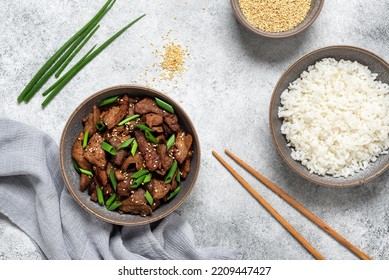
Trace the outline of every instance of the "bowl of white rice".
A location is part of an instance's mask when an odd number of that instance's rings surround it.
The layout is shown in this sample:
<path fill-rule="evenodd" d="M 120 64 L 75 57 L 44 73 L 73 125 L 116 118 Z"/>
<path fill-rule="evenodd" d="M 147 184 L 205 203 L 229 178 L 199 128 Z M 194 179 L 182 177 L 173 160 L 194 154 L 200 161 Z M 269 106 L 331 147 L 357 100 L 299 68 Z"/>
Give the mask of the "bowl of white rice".
<path fill-rule="evenodd" d="M 282 158 L 294 171 L 315 184 L 334 187 L 345 187 L 363 184 L 385 172 L 389 167 L 389 64 L 383 59 L 371 52 L 360 48 L 349 46 L 332 46 L 322 48 L 305 55 L 290 66 L 281 77 L 274 90 L 271 101 L 270 110 L 270 128 L 277 149 Z"/>

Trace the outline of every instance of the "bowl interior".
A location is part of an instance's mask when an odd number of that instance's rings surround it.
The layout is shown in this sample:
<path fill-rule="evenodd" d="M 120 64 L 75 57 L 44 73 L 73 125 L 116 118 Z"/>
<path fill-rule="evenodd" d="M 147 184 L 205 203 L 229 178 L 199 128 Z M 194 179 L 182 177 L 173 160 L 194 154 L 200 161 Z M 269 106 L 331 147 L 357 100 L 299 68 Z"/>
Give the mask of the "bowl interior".
<path fill-rule="evenodd" d="M 287 88 L 289 84 L 298 78 L 303 71 L 307 70 L 308 66 L 312 65 L 324 58 L 331 57 L 337 60 L 343 59 L 346 60 L 356 61 L 364 65 L 368 66 L 371 71 L 378 74 L 377 79 L 385 83 L 389 83 L 389 65 L 383 59 L 368 51 L 359 48 L 348 46 L 331 46 L 314 51 L 304 56 L 291 65 L 281 77 L 274 90 L 270 106 L 270 122 L 271 132 L 277 149 L 281 156 L 292 169 L 307 179 L 317 184 L 336 187 L 355 186 L 366 182 L 374 178 L 384 172 L 389 166 L 389 155 L 381 155 L 376 162 L 370 164 L 366 169 L 347 178 L 335 178 L 331 176 L 320 176 L 315 174 L 311 174 L 306 167 L 299 162 L 294 160 L 291 156 L 291 149 L 287 145 L 287 141 L 285 137 L 281 132 L 282 119 L 278 118 L 278 107 L 281 105 L 280 100 L 281 93 Z"/>
<path fill-rule="evenodd" d="M 310 26 L 316 19 L 320 13 L 324 4 L 324 0 L 311 0 L 311 6 L 304 20 L 292 29 L 282 32 L 269 32 L 259 29 L 255 27 L 247 20 L 242 11 L 239 4 L 239 0 L 231 0 L 231 4 L 233 8 L 234 13 L 239 22 L 248 29 L 253 32 L 259 35 L 270 38 L 284 38 L 292 36 L 304 30 Z"/>
<path fill-rule="evenodd" d="M 147 88 L 135 86 L 118 86 L 103 90 L 90 97 L 81 104 L 73 113 L 65 126 L 62 136 L 60 146 L 60 161 L 62 173 L 69 191 L 76 201 L 86 210 L 101 219 L 109 223 L 128 226 L 146 224 L 156 221 L 172 213 L 177 207 L 181 205 L 192 189 L 198 174 L 200 159 L 200 150 L 198 137 L 194 127 L 188 116 L 178 104 L 173 100 L 160 92 Z M 191 169 L 186 179 L 181 182 L 181 190 L 179 194 L 168 203 L 163 204 L 154 211 L 151 216 L 146 217 L 142 217 L 138 215 L 124 214 L 109 211 L 97 203 L 91 201 L 87 191 L 83 192 L 79 190 L 80 177 L 73 167 L 72 163 L 71 148 L 79 132 L 83 129 L 82 120 L 88 113 L 92 112 L 93 105 L 97 104 L 108 97 L 125 94 L 131 97 L 157 97 L 169 103 L 173 106 L 178 117 L 181 126 L 186 132 L 191 134 L 193 138 L 193 156 L 191 162 Z"/>

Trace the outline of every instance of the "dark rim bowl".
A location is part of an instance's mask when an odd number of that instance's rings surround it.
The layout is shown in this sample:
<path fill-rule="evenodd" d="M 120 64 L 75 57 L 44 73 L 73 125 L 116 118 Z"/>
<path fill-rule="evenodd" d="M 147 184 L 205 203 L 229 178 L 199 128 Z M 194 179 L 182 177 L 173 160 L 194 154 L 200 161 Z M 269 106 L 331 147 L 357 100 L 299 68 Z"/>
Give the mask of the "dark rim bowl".
<path fill-rule="evenodd" d="M 177 209 L 185 200 L 191 191 L 195 183 L 200 167 L 200 151 L 199 140 L 193 124 L 188 116 L 178 103 L 161 92 L 141 86 L 121 85 L 102 90 L 94 94 L 81 103 L 71 115 L 65 126 L 60 143 L 60 159 L 61 171 L 67 187 L 71 195 L 81 207 L 98 218 L 108 223 L 126 226 L 144 225 L 161 219 L 167 216 Z M 181 192 L 169 202 L 163 204 L 154 211 L 151 216 L 143 217 L 139 215 L 121 214 L 109 211 L 95 202 L 91 201 L 87 191 L 83 192 L 79 191 L 79 175 L 75 170 L 72 164 L 71 148 L 78 134 L 82 129 L 82 120 L 88 113 L 92 112 L 93 105 L 97 104 L 101 101 L 109 97 L 122 94 L 126 94 L 130 97 L 157 97 L 169 103 L 173 106 L 178 117 L 181 127 L 193 136 L 193 156 L 191 162 L 191 169 L 185 181 L 181 183 Z"/>
<path fill-rule="evenodd" d="M 292 29 L 282 32 L 268 32 L 255 27 L 247 20 L 242 11 L 239 4 L 239 0 L 230 0 L 235 15 L 238 21 L 246 28 L 256 34 L 264 37 L 271 38 L 286 38 L 297 34 L 303 31 L 309 27 L 316 19 L 319 15 L 321 11 L 324 4 L 324 0 L 311 0 L 311 6 L 304 20 Z"/>
<path fill-rule="evenodd" d="M 281 132 L 282 119 L 278 118 L 278 107 L 281 105 L 280 100 L 280 95 L 288 86 L 292 82 L 298 78 L 303 71 L 307 70 L 308 66 L 312 65 L 324 58 L 331 57 L 337 60 L 344 59 L 358 62 L 369 67 L 372 72 L 378 74 L 377 80 L 384 82 L 389 84 L 389 65 L 385 60 L 371 52 L 357 47 L 340 45 L 326 47 L 319 49 L 305 55 L 288 67 L 279 80 L 275 87 L 271 100 L 269 114 L 269 118 L 271 133 L 277 150 L 282 158 L 291 169 L 306 179 L 316 184 L 325 186 L 336 187 L 348 187 L 363 184 L 375 178 L 384 172 L 389 168 L 389 154 L 379 156 L 376 162 L 370 164 L 366 169 L 346 178 L 342 177 L 338 178 L 331 176 L 320 176 L 309 172 L 308 169 L 299 162 L 294 160 L 291 156 L 291 148 L 287 146 L 287 141 L 285 137 Z"/>

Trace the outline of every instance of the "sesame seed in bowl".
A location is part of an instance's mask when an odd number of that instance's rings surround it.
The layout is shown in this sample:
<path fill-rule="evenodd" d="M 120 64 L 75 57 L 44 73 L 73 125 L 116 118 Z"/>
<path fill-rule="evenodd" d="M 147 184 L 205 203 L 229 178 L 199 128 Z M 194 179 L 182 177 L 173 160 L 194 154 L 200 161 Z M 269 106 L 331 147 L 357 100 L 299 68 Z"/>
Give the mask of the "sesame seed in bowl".
<path fill-rule="evenodd" d="M 231 4 L 233 8 L 236 17 L 242 25 L 251 31 L 259 35 L 270 38 L 285 38 L 299 33 L 304 30 L 312 24 L 318 16 L 324 3 L 324 0 L 231 0 Z"/>

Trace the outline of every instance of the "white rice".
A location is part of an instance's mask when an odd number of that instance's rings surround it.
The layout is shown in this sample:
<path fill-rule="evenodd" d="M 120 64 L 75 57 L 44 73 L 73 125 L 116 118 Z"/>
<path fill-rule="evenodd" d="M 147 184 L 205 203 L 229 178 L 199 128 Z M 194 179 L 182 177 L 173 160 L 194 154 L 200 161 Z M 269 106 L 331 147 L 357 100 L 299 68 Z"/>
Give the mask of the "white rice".
<path fill-rule="evenodd" d="M 321 175 L 331 175 L 335 177 L 347 177 L 365 169 L 370 162 L 376 161 L 379 155 L 388 153 L 389 143 L 389 85 L 376 80 L 377 74 L 371 73 L 368 67 L 356 62 L 345 60 L 338 61 L 332 58 L 325 58 L 310 67 L 281 94 L 281 106 L 279 107 L 278 116 L 283 119 L 281 131 L 286 137 L 292 150 L 291 157 L 302 163 L 311 172 Z"/>

